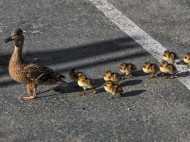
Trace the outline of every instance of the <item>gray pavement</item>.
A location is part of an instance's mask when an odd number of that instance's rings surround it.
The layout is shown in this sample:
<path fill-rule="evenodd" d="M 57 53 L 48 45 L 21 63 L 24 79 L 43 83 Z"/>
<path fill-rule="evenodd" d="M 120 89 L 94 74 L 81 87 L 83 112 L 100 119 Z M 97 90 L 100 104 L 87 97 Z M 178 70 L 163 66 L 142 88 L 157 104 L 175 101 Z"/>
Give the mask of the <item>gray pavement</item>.
<path fill-rule="evenodd" d="M 185 87 L 177 80 L 168 80 L 163 78 L 157 77 L 151 80 L 148 75 L 144 74 L 141 69 L 145 61 L 150 61 L 158 63 L 155 59 L 138 44 L 127 35 L 121 31 L 87 0 L 43 0 L 39 1 L 9 0 L 0 2 L 0 38 L 1 36 L 0 49 L 0 141 L 64 141 L 68 142 L 77 141 L 77 142 L 84 141 L 141 141 L 145 142 L 154 141 L 190 141 L 190 103 L 189 90 Z M 110 0 L 111 3 L 145 31 L 169 49 L 179 53 L 181 59 L 187 51 L 190 44 L 189 37 L 189 1 L 146 1 L 139 3 L 138 1 Z M 13 43 L 4 44 L 2 39 L 6 38 L 15 27 L 21 27 L 25 32 L 25 41 L 23 55 L 26 61 L 45 65 L 54 69 L 65 76 L 68 83 L 67 88 L 59 88 L 55 86 L 42 86 L 38 87 L 37 99 L 26 101 L 22 99 L 27 94 L 25 85 L 14 82 L 9 76 L 8 71 L 8 63 L 14 47 Z M 131 62 L 137 65 L 138 70 L 135 74 L 134 78 L 127 78 L 120 83 L 125 92 L 122 98 L 117 97 L 110 101 L 105 99 L 111 95 L 103 90 L 103 75 L 106 70 L 111 70 L 119 73 L 118 67 L 121 62 Z M 94 97 L 92 90 L 88 90 L 86 96 L 82 97 L 78 94 L 83 90 L 74 87 L 75 83 L 70 81 L 67 74 L 71 68 L 76 68 L 86 73 L 88 77 L 94 79 L 97 86 L 97 93 Z"/>

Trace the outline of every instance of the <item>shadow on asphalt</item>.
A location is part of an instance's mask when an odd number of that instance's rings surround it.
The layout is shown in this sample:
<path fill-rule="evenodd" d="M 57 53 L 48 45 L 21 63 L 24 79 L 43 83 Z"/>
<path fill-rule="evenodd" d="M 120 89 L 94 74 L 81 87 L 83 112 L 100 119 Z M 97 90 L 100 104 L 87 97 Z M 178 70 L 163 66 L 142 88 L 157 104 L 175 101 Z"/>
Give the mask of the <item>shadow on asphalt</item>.
<path fill-rule="evenodd" d="M 139 49 L 137 48 L 141 49 L 141 46 L 132 39 L 129 37 L 123 37 L 125 38 L 120 38 L 111 40 L 94 43 L 82 46 L 66 48 L 67 49 L 58 49 L 51 51 L 35 52 L 27 53 L 23 53 L 23 58 L 28 60 L 29 62 L 34 63 L 33 58 L 34 60 L 34 57 L 39 59 L 39 63 L 38 61 L 37 64 L 42 63 L 46 66 L 55 65 L 60 63 L 64 63 L 71 62 L 71 61 L 76 62 L 79 60 L 100 55 L 98 56 L 103 56 L 110 53 L 121 51 L 126 52 L 126 54 L 126 55 L 120 57 L 116 57 L 111 59 L 106 59 L 100 62 L 100 61 L 89 63 L 82 65 L 77 65 L 73 67 L 71 67 L 55 70 L 60 73 L 63 72 L 67 72 L 72 68 L 80 69 L 87 68 L 104 64 L 111 63 L 115 61 L 123 60 L 127 59 L 131 59 L 148 55 L 149 53 L 146 52 L 136 53 L 127 54 L 127 50 Z M 11 53 L 7 54 L 0 55 L 1 62 L 0 67 L 4 69 L 0 72 L 0 77 L 1 77 L 8 74 L 8 65 L 11 55 Z M 10 84 L 15 84 L 16 82 L 12 80 L 7 80 L 9 81 L 0 82 L 0 87 L 5 86 L 12 85 Z M 144 75 L 138 71 L 134 74 L 138 76 Z M 101 84 L 103 82 L 97 80 L 97 82 Z"/>
<path fill-rule="evenodd" d="M 124 97 L 128 97 L 140 95 L 142 93 L 146 91 L 147 90 L 136 90 L 134 91 L 126 92 L 121 96 Z"/>
<path fill-rule="evenodd" d="M 143 81 L 141 80 L 130 80 L 126 81 L 120 84 L 122 87 L 134 85 L 139 84 Z"/>

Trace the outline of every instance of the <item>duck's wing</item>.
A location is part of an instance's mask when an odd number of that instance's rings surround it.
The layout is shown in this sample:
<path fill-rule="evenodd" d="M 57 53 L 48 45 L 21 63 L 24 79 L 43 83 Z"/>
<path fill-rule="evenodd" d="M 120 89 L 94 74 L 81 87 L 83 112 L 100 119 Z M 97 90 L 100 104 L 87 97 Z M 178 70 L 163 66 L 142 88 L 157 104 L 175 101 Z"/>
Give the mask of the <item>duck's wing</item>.
<path fill-rule="evenodd" d="M 44 66 L 42 66 L 35 64 L 28 64 L 24 67 L 25 73 L 26 71 L 26 76 L 32 80 L 43 81 L 43 82 L 47 81 L 51 79 L 58 80 L 62 78 L 64 78 L 64 76 L 63 76 L 51 69 Z"/>

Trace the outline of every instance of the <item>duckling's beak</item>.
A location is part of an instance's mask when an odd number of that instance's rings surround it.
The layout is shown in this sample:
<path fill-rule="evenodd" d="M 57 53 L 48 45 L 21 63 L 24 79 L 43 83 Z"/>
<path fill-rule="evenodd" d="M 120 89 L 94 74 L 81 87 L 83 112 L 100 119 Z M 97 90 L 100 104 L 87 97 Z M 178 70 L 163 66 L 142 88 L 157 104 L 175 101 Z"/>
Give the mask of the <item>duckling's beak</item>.
<path fill-rule="evenodd" d="M 7 38 L 3 41 L 6 43 L 7 43 L 13 40 L 11 36 Z"/>

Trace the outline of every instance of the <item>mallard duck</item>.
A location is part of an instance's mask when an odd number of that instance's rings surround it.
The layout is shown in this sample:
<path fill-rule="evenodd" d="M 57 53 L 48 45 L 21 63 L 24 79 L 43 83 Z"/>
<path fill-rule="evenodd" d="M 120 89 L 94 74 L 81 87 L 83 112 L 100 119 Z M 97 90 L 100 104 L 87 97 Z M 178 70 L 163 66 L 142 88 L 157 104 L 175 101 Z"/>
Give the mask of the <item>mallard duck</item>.
<path fill-rule="evenodd" d="M 172 52 L 169 52 L 167 49 L 164 53 L 163 58 L 163 60 L 172 62 L 173 64 L 175 60 L 179 59 L 179 58 L 176 53 Z"/>
<path fill-rule="evenodd" d="M 126 73 L 125 76 L 122 77 L 123 80 L 127 75 L 129 75 L 133 76 L 133 74 L 132 73 L 137 69 L 135 65 L 130 63 L 123 63 L 121 64 L 120 65 L 120 70 L 122 73 Z"/>
<path fill-rule="evenodd" d="M 123 92 L 124 92 L 120 85 L 116 84 L 115 84 L 111 81 L 106 81 L 106 83 L 104 87 L 104 88 L 106 91 L 107 92 L 112 94 L 113 96 L 109 98 L 107 98 L 108 100 L 113 99 L 113 97 L 117 94 L 119 94 L 121 97 Z"/>
<path fill-rule="evenodd" d="M 93 88 L 94 89 L 93 93 L 96 94 L 95 84 L 93 80 L 88 78 L 84 75 L 82 75 L 78 77 L 78 85 L 84 89 L 84 91 L 80 94 L 84 96 L 86 92 L 86 89 L 89 88 Z"/>
<path fill-rule="evenodd" d="M 72 69 L 69 74 L 71 80 L 73 81 L 77 81 L 79 76 L 84 75 L 86 75 L 82 72 L 78 72 L 78 70 L 74 69 Z"/>
<path fill-rule="evenodd" d="M 174 78 L 174 74 L 177 70 L 175 66 L 172 64 L 170 64 L 166 61 L 162 61 L 160 68 L 160 71 L 163 72 L 161 75 L 162 78 L 164 75 L 164 73 L 171 74 L 171 77 L 169 77 L 173 79 Z"/>
<path fill-rule="evenodd" d="M 24 42 L 24 38 L 23 31 L 20 29 L 18 28 L 11 32 L 10 38 L 9 36 L 6 40 L 5 38 L 5 43 L 9 42 L 14 40 L 15 42 L 14 52 L 13 53 L 9 63 L 9 73 L 12 78 L 17 82 L 27 84 L 27 91 L 30 96 L 28 97 L 24 97 L 25 101 L 26 100 L 34 99 L 36 96 L 36 92 L 38 84 L 39 85 L 50 85 L 60 83 L 67 83 L 62 79 L 65 78 L 63 75 L 61 75 L 53 70 L 44 66 L 40 66 L 36 64 L 29 64 L 25 63 L 22 57 L 22 51 Z M 32 89 L 33 87 L 33 93 L 31 96 Z"/>
<path fill-rule="evenodd" d="M 189 64 L 190 65 L 190 57 L 190 53 L 188 53 L 185 55 L 184 62 Z M 189 66 L 188 68 L 190 68 L 190 66 Z"/>
<path fill-rule="evenodd" d="M 112 81 L 115 83 L 117 83 L 122 79 L 121 75 L 117 73 L 113 73 L 110 71 L 106 71 L 105 73 L 104 80 L 107 81 L 111 80 Z"/>
<path fill-rule="evenodd" d="M 149 63 L 151 62 L 146 62 L 145 64 L 144 62 L 143 71 L 146 73 L 151 73 L 150 79 L 151 77 L 151 79 L 155 77 L 153 76 L 159 71 L 159 67 L 155 64 Z"/>

